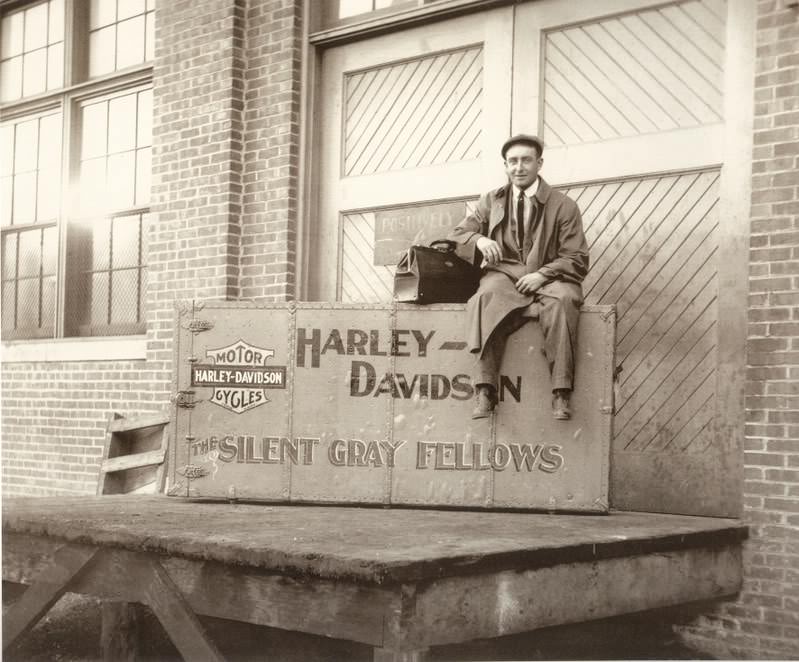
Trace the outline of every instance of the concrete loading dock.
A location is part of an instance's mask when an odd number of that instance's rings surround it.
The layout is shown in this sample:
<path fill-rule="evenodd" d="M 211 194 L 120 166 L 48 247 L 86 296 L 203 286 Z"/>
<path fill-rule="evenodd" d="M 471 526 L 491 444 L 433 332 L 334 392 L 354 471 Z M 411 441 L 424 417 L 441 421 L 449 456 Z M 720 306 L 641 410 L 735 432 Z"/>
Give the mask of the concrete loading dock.
<path fill-rule="evenodd" d="M 339 507 L 209 504 L 159 496 L 108 496 L 99 498 L 8 500 L 3 515 L 3 579 L 34 584 L 5 620 L 5 647 L 24 631 L 66 590 L 94 595 L 110 600 L 149 603 L 185 659 L 220 659 L 213 643 L 205 638 L 194 614 L 210 615 L 367 643 L 375 648 L 374 660 L 423 660 L 428 647 L 735 594 L 741 583 L 740 547 L 747 529 L 735 520 L 638 513 L 581 516 Z"/>

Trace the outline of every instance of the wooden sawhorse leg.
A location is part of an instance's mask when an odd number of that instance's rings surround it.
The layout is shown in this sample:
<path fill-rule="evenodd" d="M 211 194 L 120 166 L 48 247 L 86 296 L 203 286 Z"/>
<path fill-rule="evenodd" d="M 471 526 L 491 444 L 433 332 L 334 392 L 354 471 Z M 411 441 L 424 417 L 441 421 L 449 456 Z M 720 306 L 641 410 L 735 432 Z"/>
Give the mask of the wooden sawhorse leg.
<path fill-rule="evenodd" d="M 91 548 L 67 545 L 56 552 L 54 562 L 39 578 L 34 584 L 27 589 L 17 603 L 11 606 L 4 620 L 3 652 L 7 649 L 23 635 L 35 626 L 38 622 L 80 576 L 86 573 L 97 552 Z"/>
<path fill-rule="evenodd" d="M 380 648 L 374 648 L 373 662 L 426 662 L 429 658 L 429 648 L 417 649 L 413 650 L 397 651 L 392 649 Z"/>
<path fill-rule="evenodd" d="M 101 646 L 105 662 L 135 662 L 139 656 L 139 628 L 140 618 L 139 613 L 141 606 L 137 603 L 109 601 L 102 601 L 102 617 Z"/>
<path fill-rule="evenodd" d="M 197 617 L 156 556 L 109 548 L 96 548 L 80 545 L 67 544 L 56 552 L 54 561 L 9 610 L 5 618 L 3 651 L 9 647 L 24 634 L 29 631 L 65 592 L 72 591 L 102 595 L 104 586 L 114 586 L 114 592 L 127 602 L 140 602 L 151 608 L 184 659 L 190 662 L 223 662 L 223 658 L 214 644 L 206 635 Z"/>

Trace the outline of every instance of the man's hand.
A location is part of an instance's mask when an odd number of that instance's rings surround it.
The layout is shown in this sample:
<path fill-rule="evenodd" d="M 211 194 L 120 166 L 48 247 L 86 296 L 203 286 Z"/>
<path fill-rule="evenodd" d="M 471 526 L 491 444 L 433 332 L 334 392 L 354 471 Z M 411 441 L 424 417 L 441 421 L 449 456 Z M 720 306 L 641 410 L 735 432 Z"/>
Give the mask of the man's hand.
<path fill-rule="evenodd" d="M 530 295 L 536 292 L 541 287 L 549 281 L 545 276 L 538 272 L 524 274 L 516 283 L 516 289 L 523 294 Z"/>
<path fill-rule="evenodd" d="M 482 236 L 478 239 L 476 245 L 483 255 L 485 260 L 489 264 L 494 265 L 500 262 L 502 258 L 502 252 L 498 243 L 490 238 Z"/>

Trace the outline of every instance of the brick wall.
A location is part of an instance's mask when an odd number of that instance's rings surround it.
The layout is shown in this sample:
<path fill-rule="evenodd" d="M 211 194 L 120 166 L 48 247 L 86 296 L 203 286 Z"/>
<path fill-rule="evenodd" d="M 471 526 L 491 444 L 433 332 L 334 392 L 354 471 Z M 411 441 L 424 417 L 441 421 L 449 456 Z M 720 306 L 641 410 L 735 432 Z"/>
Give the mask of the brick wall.
<path fill-rule="evenodd" d="M 297 1 L 281 0 L 254 3 L 243 0 L 186 0 L 159 4 L 156 25 L 156 62 L 154 73 L 153 197 L 157 220 L 150 238 L 148 361 L 163 375 L 159 387 L 166 397 L 170 386 L 174 302 L 194 298 L 219 299 L 255 298 L 277 302 L 293 298 L 298 165 L 300 16 Z"/>
<path fill-rule="evenodd" d="M 744 586 L 739 598 L 704 616 L 683 632 L 691 645 L 724 658 L 781 659 L 799 656 L 799 174 L 799 8 L 787 8 L 784 1 L 762 0 L 758 4 L 750 254 L 750 280 L 746 398 L 744 516 L 752 532 L 744 551 Z"/>
<path fill-rule="evenodd" d="M 153 220 L 148 235 L 147 360 L 135 362 L 4 363 L 2 367 L 3 494 L 95 493 L 107 419 L 112 411 L 134 414 L 161 410 L 168 405 L 171 392 L 174 301 L 196 298 L 231 299 L 242 297 L 279 301 L 293 298 L 296 254 L 296 207 L 298 172 L 299 78 L 301 44 L 301 1 L 172 0 L 158 4 L 156 15 L 156 57 L 153 70 L 154 103 L 152 201 Z"/>
<path fill-rule="evenodd" d="M 2 457 L 3 495 L 31 495 L 94 494 L 96 488 L 107 423 L 113 411 L 129 415 L 159 408 L 149 387 L 149 380 L 153 375 L 147 371 L 143 361 L 101 362 L 3 363 Z"/>
<path fill-rule="evenodd" d="M 299 148 L 300 72 L 302 52 L 302 28 L 301 3 L 282 0 L 249 3 L 247 15 L 246 48 L 247 53 L 243 201 L 240 289 L 242 297 L 274 302 L 294 299 L 295 290 L 297 251 L 297 210 L 299 171 Z"/>

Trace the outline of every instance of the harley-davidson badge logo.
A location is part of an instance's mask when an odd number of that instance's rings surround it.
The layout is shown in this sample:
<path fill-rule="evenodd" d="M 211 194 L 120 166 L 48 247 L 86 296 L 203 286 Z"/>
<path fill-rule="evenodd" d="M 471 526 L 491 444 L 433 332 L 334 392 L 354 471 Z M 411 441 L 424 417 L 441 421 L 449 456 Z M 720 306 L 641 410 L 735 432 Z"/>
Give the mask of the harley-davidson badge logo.
<path fill-rule="evenodd" d="M 193 365 L 191 372 L 191 386 L 214 387 L 210 401 L 235 413 L 241 413 L 270 401 L 267 395 L 267 389 L 286 389 L 286 366 L 267 365 L 267 361 L 275 355 L 274 350 L 254 346 L 240 339 L 236 342 L 225 347 L 206 350 L 206 356 L 213 362 Z"/>

